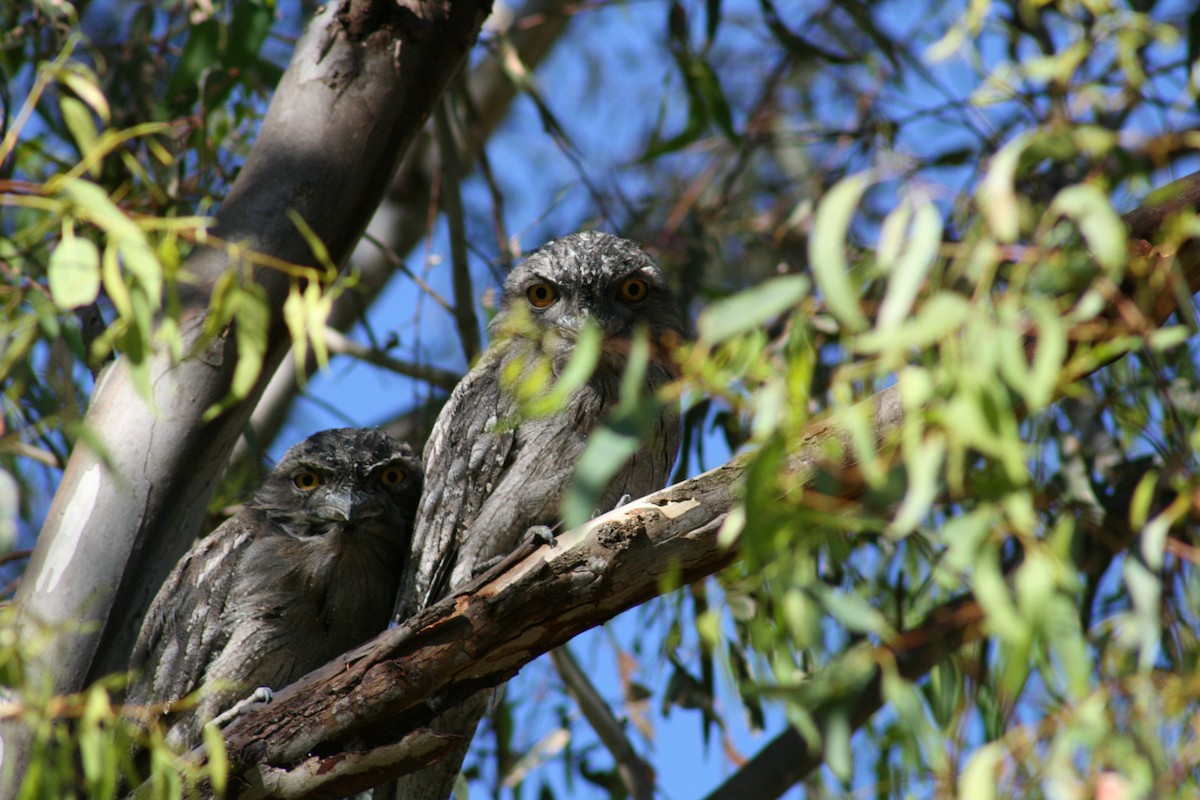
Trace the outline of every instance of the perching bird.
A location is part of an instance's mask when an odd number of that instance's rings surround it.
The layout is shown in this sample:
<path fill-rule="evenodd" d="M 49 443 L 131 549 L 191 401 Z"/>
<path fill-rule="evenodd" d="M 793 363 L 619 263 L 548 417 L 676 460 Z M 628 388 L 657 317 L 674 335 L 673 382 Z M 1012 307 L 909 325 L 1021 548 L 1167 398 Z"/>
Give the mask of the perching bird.
<path fill-rule="evenodd" d="M 410 550 L 413 517 L 423 481 L 422 465 L 411 449 L 378 430 L 344 428 L 321 431 L 289 449 L 245 507 L 197 544 L 178 563 L 158 593 L 144 621 L 131 660 L 136 675 L 127 693 L 127 704 L 170 704 L 203 687 L 197 706 L 166 715 L 169 743 L 183 750 L 198 745 L 204 724 L 258 687 L 279 689 L 386 628 L 403 565 Z"/>
<path fill-rule="evenodd" d="M 643 327 L 650 336 L 652 356 L 643 387 L 651 393 L 674 376 L 669 353 L 685 334 L 682 314 L 670 289 L 653 261 L 635 243 L 600 232 L 582 232 L 551 241 L 530 255 L 506 279 L 498 311 L 490 326 L 492 341 L 480 360 L 456 388 L 438 418 L 423 454 L 430 480 L 419 506 L 412 559 L 407 563 L 396 606 L 399 622 L 469 581 L 479 571 L 516 548 L 531 528 L 558 523 L 560 504 L 590 435 L 617 402 L 627 354 L 636 330 Z M 556 375 L 571 357 L 579 331 L 588 319 L 597 324 L 604 335 L 600 361 L 589 381 L 571 395 L 564 409 L 552 415 L 515 420 L 519 405 L 509 388 L 512 374 L 539 354 L 548 358 Z M 669 407 L 655 421 L 640 450 L 628 460 L 600 497 L 599 505 L 607 511 L 623 496 L 639 497 L 664 486 L 679 447 L 678 410 Z M 445 797 L 450 787 L 428 791 L 429 776 L 420 773 L 405 777 L 397 798 Z M 528 315 L 528 326 L 513 325 L 517 314 Z"/>

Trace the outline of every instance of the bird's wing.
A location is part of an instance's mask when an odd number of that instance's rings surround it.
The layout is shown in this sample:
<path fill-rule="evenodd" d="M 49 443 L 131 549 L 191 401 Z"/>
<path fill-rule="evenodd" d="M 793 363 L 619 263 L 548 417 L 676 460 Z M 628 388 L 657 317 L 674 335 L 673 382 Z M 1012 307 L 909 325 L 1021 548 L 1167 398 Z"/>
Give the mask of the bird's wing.
<path fill-rule="evenodd" d="M 144 620 L 131 659 L 131 667 L 136 673 L 127 695 L 131 702 L 140 703 L 169 701 L 183 697 L 200 686 L 209 663 L 230 637 L 221 616 L 241 558 L 256 532 L 267 521 L 256 511 L 245 509 L 221 525 L 191 549 L 176 566 L 158 592 Z"/>
<path fill-rule="evenodd" d="M 467 520 L 464 534 L 459 539 L 459 551 L 449 577 L 449 587 L 456 587 L 474 578 L 478 570 L 515 550 L 532 526 L 555 526 L 560 520 L 562 499 L 575 477 L 576 468 L 596 427 L 602 424 L 619 393 L 620 372 L 601 370 L 587 385 L 575 391 L 563 410 L 550 416 L 523 420 L 518 428 L 507 468 L 497 480 L 472 520 Z M 679 445 L 679 423 L 677 414 L 667 408 L 646 432 L 639 450 L 623 464 L 597 498 L 597 513 L 613 508 L 625 494 L 634 499 L 661 488 L 666 482 Z"/>
<path fill-rule="evenodd" d="M 498 359 L 485 354 L 484 358 L 457 386 L 439 416 L 424 451 L 425 487 L 417 510 L 412 557 L 407 559 L 396 602 L 396 618 L 402 621 L 444 593 L 449 574 L 457 558 L 458 530 L 476 517 L 480 508 L 511 463 L 515 432 L 504 424 L 513 412 L 513 402 L 500 389 Z"/>

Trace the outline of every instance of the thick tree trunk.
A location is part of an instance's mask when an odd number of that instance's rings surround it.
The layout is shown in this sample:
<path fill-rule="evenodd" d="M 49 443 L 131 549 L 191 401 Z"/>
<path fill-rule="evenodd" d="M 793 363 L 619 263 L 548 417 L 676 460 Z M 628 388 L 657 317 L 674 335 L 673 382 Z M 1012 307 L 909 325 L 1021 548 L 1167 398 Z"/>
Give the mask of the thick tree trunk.
<path fill-rule="evenodd" d="M 27 636 L 47 625 L 60 631 L 55 643 L 31 666 L 33 682 L 46 681 L 57 693 L 80 689 L 87 678 L 123 668 L 146 606 L 163 577 L 194 536 L 219 473 L 264 386 L 290 344 L 281 315 L 289 279 L 275 270 L 259 269 L 254 277 L 267 293 L 272 322 L 262 377 L 245 401 L 208 423 L 203 411 L 227 395 L 236 359 L 236 334 L 227 330 L 198 355 L 175 365 L 167 354 L 156 354 L 150 365 L 151 404 L 142 399 L 121 359 L 98 381 L 85 422 L 101 442 L 105 460 L 82 444 L 73 452 L 16 599 Z M 317 264 L 287 212 L 294 210 L 311 226 L 339 265 L 346 259 L 385 192 L 397 164 L 476 39 L 491 3 L 345 0 L 322 8 L 301 38 L 247 161 L 218 213 L 214 234 L 223 241 L 296 264 Z M 186 348 L 198 340 L 208 299 L 206 290 L 233 263 L 226 248 L 200 247 L 185 265 L 202 283 L 186 300 L 183 324 Z M 5 732 L 5 767 L 21 775 L 20 737 L 11 729 Z"/>

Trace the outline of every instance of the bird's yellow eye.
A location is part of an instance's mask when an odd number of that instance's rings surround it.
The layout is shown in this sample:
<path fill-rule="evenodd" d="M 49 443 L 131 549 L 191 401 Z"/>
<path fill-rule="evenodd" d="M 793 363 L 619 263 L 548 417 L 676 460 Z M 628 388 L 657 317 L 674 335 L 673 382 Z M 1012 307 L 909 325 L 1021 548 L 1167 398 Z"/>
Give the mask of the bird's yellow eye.
<path fill-rule="evenodd" d="M 626 278 L 622 283 L 620 287 L 619 294 L 621 300 L 631 304 L 637 304 L 643 302 L 648 295 L 649 289 L 649 284 L 644 278 L 630 276 Z"/>
<path fill-rule="evenodd" d="M 532 306 L 538 309 L 544 309 L 553 303 L 557 296 L 556 290 L 550 283 L 540 282 L 529 287 L 526 292 L 527 298 Z"/>
<path fill-rule="evenodd" d="M 319 475 L 314 472 L 305 470 L 296 473 L 293 477 L 293 481 L 296 487 L 305 492 L 313 490 L 319 486 L 321 482 Z"/>
<path fill-rule="evenodd" d="M 398 467 L 392 466 L 384 469 L 380 474 L 380 481 L 386 486 L 397 486 L 402 484 L 406 479 L 406 474 L 404 470 Z"/>

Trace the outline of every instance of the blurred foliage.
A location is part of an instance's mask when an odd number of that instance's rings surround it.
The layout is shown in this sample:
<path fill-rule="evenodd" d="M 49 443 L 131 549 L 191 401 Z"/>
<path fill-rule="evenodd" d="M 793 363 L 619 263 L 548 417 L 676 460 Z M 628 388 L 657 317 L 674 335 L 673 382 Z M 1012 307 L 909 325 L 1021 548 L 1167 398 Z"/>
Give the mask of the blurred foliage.
<path fill-rule="evenodd" d="M 562 50 L 589 68 L 584 91 L 554 72 L 525 72 L 501 32 L 484 39 L 522 93 L 544 145 L 529 161 L 560 153 L 572 176 L 549 191 L 525 242 L 593 225 L 642 241 L 676 283 L 695 321 L 695 339 L 679 353 L 683 377 L 659 400 L 685 402 L 684 474 L 722 462 L 728 450 L 752 453 L 740 502 L 722 534 L 742 555 L 725 573 L 644 606 L 634 636 L 600 633 L 619 666 L 620 686 L 606 687 L 639 750 L 654 752 L 656 720 L 687 713 L 735 766 L 734 726 L 775 731 L 784 719 L 824 752 L 826 767 L 805 781 L 805 796 L 1052 797 L 1193 797 L 1200 789 L 1200 755 L 1194 741 L 1200 553 L 1195 532 L 1200 407 L 1192 298 L 1160 326 L 1150 309 L 1185 267 L 1173 258 L 1200 230 L 1194 214 L 1181 214 L 1160 232 L 1158 261 L 1131 249 L 1120 214 L 1197 164 L 1196 41 L 1200 13 L 1180 2 L 1039 2 L 823 3 L 693 1 L 583 6 Z M 6 6 L 0 41 L 4 120 L 0 150 L 0 319 L 0 535 L 37 521 L 27 495 L 39 479 L 51 485 L 78 437 L 93 370 L 115 355 L 136 363 L 155 348 L 181 348 L 177 314 L 186 258 L 246 154 L 297 23 L 267 3 L 232 0 L 227 3 L 77 3 Z M 619 796 L 609 760 L 560 690 L 513 690 L 466 764 L 473 792 L 549 797 L 559 785 Z M 125 744 L 102 686 L 79 698 L 46 698 L 26 715 L 61 755 L 29 797 L 117 774 Z M 464 183 L 467 229 L 480 276 L 512 259 L 506 204 L 520 193 L 485 153 L 479 176 Z M 981 636 L 911 682 L 899 674 L 897 655 L 933 645 L 924 624 L 934 610 L 969 597 L 983 610 Z M 247 259 L 220 283 L 207 335 L 237 320 L 250 381 L 266 322 Z M 581 465 L 570 513 L 586 515 L 594 488 L 627 450 L 651 401 L 630 395 Z M 589 21 L 653 22 L 653 53 L 636 88 L 607 71 L 616 42 L 588 28 Z M 859 465 L 853 479 L 796 468 L 815 417 L 845 431 Z M 341 288 L 328 266 L 296 277 L 287 324 L 301 343 Z M 532 414 L 547 413 L 595 358 L 594 343 L 552 384 L 535 363 L 509 377 Z M 901 395 L 906 423 L 894 438 L 876 442 L 863 400 L 891 386 Z M 847 715 L 878 667 L 887 708 L 856 734 Z M 442 261 L 428 254 L 422 276 L 405 267 L 403 279 L 445 306 L 425 280 Z M 476 134 L 471 106 L 459 95 L 455 120 L 465 139 Z M 50 702 L 66 702 L 80 727 L 50 724 Z M 70 755 L 74 740 L 111 754 L 100 761 Z M 538 766 L 553 760 L 567 777 L 554 784 Z M 438 345 L 416 339 L 411 356 Z"/>
<path fill-rule="evenodd" d="M 27 620 L 18 637 L 13 605 L 0 609 L 0 685 L 21 688 L 20 694 L 6 690 L 0 704 L 0 723 L 7 735 L 18 729 L 27 731 L 32 764 L 17 792 L 9 795 L 20 799 L 82 797 L 100 800 L 122 797 L 130 788 L 145 785 L 138 797 L 161 799 L 199 796 L 202 784 L 224 792 L 227 770 L 219 735 L 210 744 L 214 762 L 199 769 L 186 765 L 166 745 L 161 728 L 145 725 L 145 710 L 118 705 L 125 681 L 119 676 L 110 676 L 77 694 L 57 695 L 27 679 L 27 665 L 40 649 L 56 647 L 66 632 L 36 629 Z"/>

